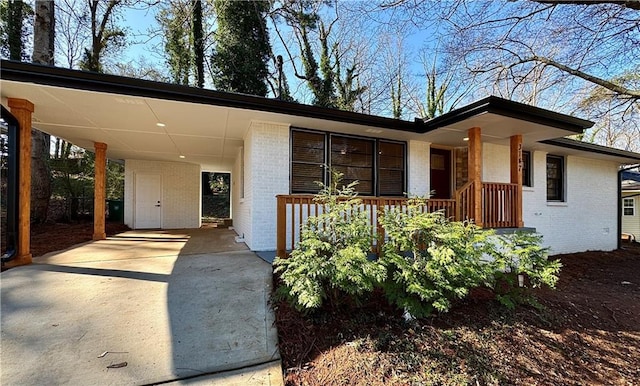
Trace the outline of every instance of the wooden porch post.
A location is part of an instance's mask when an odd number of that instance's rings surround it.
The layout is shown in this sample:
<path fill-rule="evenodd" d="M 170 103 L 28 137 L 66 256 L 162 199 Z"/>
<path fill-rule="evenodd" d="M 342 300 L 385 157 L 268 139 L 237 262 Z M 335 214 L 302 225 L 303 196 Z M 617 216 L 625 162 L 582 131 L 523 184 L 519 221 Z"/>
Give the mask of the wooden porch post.
<path fill-rule="evenodd" d="M 106 154 L 107 144 L 98 142 L 94 143 L 95 154 L 94 195 L 94 227 L 93 240 L 102 240 L 106 239 L 105 224 L 105 210 L 106 188 Z"/>
<path fill-rule="evenodd" d="M 32 261 L 32 255 L 30 251 L 30 225 L 31 195 L 31 142 L 32 114 L 34 111 L 34 105 L 29 100 L 14 98 L 8 98 L 8 104 L 12 113 L 18 121 L 19 125 L 18 174 L 19 196 L 17 254 L 16 258 L 7 264 L 7 266 L 14 266 L 30 264 Z"/>
<path fill-rule="evenodd" d="M 278 195 L 277 198 L 277 212 L 276 227 L 277 235 L 276 256 L 283 258 L 287 258 L 286 251 L 286 196 Z"/>
<path fill-rule="evenodd" d="M 517 184 L 516 198 L 514 211 L 516 216 L 515 220 L 517 227 L 524 227 L 522 213 L 523 210 L 522 205 L 522 171 L 523 167 L 522 154 L 522 135 L 515 135 L 510 137 L 510 168 L 511 184 Z"/>
<path fill-rule="evenodd" d="M 482 152 L 481 127 L 473 127 L 468 130 L 469 145 L 468 160 L 468 166 L 469 180 L 474 182 L 473 191 L 472 193 L 474 206 L 472 209 L 472 216 L 476 225 L 483 227 L 482 212 Z"/>

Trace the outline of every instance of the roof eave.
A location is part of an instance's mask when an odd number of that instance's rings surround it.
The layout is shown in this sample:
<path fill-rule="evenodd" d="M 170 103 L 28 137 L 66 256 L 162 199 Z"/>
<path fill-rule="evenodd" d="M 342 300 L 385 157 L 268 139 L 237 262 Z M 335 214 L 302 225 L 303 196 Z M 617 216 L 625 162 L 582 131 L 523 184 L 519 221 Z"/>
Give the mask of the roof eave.
<path fill-rule="evenodd" d="M 416 133 L 424 132 L 422 120 L 406 121 L 389 118 L 301 104 L 245 94 L 223 92 L 186 86 L 91 72 L 74 70 L 42 65 L 12 61 L 2 60 L 0 66 L 0 78 L 6 80 L 77 89 L 88 91 L 103 92 L 203 104 L 268 112 L 313 118 Z"/>
<path fill-rule="evenodd" d="M 557 139 L 552 139 L 540 141 L 540 143 L 556 146 L 582 151 L 594 153 L 615 157 L 626 158 L 629 162 L 629 164 L 633 164 L 640 163 L 640 154 L 624 150 L 604 146 L 580 141 L 567 138 L 555 138 Z"/>
<path fill-rule="evenodd" d="M 539 124 L 554 127 L 576 133 L 581 133 L 586 129 L 594 125 L 594 122 L 525 104 L 508 100 L 494 96 L 489 96 L 462 108 L 454 110 L 432 119 L 425 122 L 425 133 L 433 130 L 460 122 L 471 117 L 485 113 L 492 113 Z"/>

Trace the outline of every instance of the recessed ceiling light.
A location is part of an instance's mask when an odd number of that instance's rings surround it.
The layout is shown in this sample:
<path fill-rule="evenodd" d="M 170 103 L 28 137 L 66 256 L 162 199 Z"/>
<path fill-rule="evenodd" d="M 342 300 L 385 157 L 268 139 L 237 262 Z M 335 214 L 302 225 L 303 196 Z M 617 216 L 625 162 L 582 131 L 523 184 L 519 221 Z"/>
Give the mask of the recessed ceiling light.
<path fill-rule="evenodd" d="M 156 126 L 160 127 L 164 127 L 167 126 L 163 123 L 159 122 L 155 124 L 157 125 Z"/>
<path fill-rule="evenodd" d="M 470 138 L 467 137 L 463 138 L 463 141 L 469 141 L 469 139 Z"/>
<path fill-rule="evenodd" d="M 184 155 L 179 155 L 179 158 L 183 159 L 186 158 Z"/>

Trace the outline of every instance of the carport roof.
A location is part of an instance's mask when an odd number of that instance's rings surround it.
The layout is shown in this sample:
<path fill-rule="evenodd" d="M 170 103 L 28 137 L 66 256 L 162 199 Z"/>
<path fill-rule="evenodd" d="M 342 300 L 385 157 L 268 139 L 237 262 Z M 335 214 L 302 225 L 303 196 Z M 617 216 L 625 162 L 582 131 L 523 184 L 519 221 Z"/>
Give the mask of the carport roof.
<path fill-rule="evenodd" d="M 532 148 L 544 146 L 545 141 L 581 132 L 594 124 L 587 120 L 491 96 L 433 119 L 408 121 L 306 105 L 244 94 L 230 93 L 132 78 L 3 60 L 0 66 L 2 98 L 23 98 L 35 103 L 34 127 L 88 149 L 92 148 L 94 142 L 108 143 L 107 156 L 114 159 L 160 160 L 197 163 L 207 170 L 223 171 L 231 169 L 251 122 L 255 120 L 357 135 L 402 140 L 415 139 L 450 146 L 466 146 L 465 138 L 468 129 L 475 126 L 482 128 L 482 141 L 507 145 L 511 135 L 521 134 L 525 146 Z M 588 152 L 622 162 L 636 160 L 637 154 L 603 147 L 598 148 L 557 142 L 547 144 L 582 153 Z"/>
<path fill-rule="evenodd" d="M 2 60 L 0 71 L 2 79 L 20 82 L 24 82 L 82 90 L 153 98 L 184 102 L 214 105 L 323 119 L 390 129 L 414 132 L 424 132 L 423 120 L 407 121 L 335 109 L 331 109 L 245 94 L 224 92 L 208 89 L 93 72 L 75 70 L 22 62 Z"/>
<path fill-rule="evenodd" d="M 33 117 L 33 127 L 90 150 L 95 142 L 108 143 L 107 156 L 113 159 L 133 159 L 197 163 L 205 170 L 218 171 L 230 171 L 252 121 L 259 121 L 359 135 L 406 140 L 413 138 L 424 124 L 421 120 L 407 121 L 281 101 L 262 97 L 217 91 L 118 76 L 3 60 L 0 66 L 2 98 L 21 98 L 30 100 L 35 106 Z"/>

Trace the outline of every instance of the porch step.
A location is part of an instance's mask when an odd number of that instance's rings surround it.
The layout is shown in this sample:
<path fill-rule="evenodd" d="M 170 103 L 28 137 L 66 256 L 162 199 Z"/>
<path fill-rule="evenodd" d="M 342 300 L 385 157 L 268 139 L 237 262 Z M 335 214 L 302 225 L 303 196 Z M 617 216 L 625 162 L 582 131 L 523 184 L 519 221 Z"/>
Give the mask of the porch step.
<path fill-rule="evenodd" d="M 513 234 L 518 232 L 529 233 L 536 233 L 536 228 L 530 227 L 522 227 L 518 228 L 517 227 L 513 228 L 488 228 L 495 230 L 496 234 L 500 235 L 507 234 Z"/>

